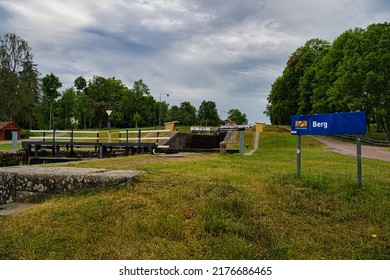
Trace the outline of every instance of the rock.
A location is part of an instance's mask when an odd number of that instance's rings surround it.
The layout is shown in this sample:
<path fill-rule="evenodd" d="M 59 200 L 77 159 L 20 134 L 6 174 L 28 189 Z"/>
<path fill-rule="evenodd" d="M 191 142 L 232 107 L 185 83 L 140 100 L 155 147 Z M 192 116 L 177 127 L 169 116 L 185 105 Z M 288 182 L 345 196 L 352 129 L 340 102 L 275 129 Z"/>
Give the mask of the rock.
<path fill-rule="evenodd" d="M 10 203 L 14 201 L 18 198 L 34 195 L 43 195 L 65 193 L 71 193 L 81 189 L 89 189 L 119 186 L 130 183 L 134 177 L 138 175 L 142 171 L 112 170 L 89 168 L 55 167 L 46 168 L 35 166 L 15 166 L 13 167 L 6 167 L 0 168 L 0 204 Z"/>

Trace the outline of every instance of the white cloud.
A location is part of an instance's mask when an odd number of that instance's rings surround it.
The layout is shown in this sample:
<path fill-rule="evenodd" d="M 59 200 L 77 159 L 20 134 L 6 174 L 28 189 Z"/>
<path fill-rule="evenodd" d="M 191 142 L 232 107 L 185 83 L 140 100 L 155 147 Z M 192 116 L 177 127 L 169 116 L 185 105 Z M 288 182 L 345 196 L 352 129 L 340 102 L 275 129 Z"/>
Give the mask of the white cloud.
<path fill-rule="evenodd" d="M 264 121 L 263 112 L 265 108 L 266 98 L 273 82 L 281 73 L 290 54 L 312 37 L 331 41 L 347 29 L 366 26 L 372 23 L 388 20 L 389 4 L 383 0 L 321 0 L 317 1 L 301 0 L 245 0 L 241 1 L 227 0 L 99 0 L 92 1 L 65 0 L 0 0 L 0 33 L 14 32 L 29 42 L 39 69 L 44 75 L 51 72 L 59 76 L 65 87 L 71 86 L 75 78 L 81 75 L 89 79 L 94 75 L 115 76 L 131 87 L 134 80 L 143 79 L 149 86 L 156 99 L 161 92 L 171 92 L 168 102 L 177 105 L 187 100 L 198 106 L 202 100 L 214 100 L 222 112 L 237 107 L 249 116 L 250 121 Z"/>

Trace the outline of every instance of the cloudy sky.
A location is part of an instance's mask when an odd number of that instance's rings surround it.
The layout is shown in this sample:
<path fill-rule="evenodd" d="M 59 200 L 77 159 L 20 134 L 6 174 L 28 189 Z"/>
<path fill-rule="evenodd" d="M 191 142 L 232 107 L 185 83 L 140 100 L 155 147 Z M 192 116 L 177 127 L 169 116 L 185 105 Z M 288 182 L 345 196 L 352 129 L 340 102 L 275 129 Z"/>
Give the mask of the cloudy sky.
<path fill-rule="evenodd" d="M 220 116 L 226 118 L 228 109 L 236 108 L 247 115 L 250 122 L 269 122 L 263 113 L 272 83 L 282 72 L 289 55 L 309 39 L 320 38 L 331 42 L 344 31 L 357 27 L 366 28 L 369 24 L 390 21 L 390 0 L 155 0 L 0 0 L 0 35 L 10 32 L 15 33 L 28 42 L 33 52 L 34 60 L 43 76 L 52 72 L 59 77 L 65 87 L 71 87 L 75 78 L 82 76 L 89 80 L 95 75 L 120 79 L 130 88 L 136 80 L 143 79 L 157 101 L 162 93 L 170 93 L 169 97 L 162 95 L 162 99 L 172 106 L 188 100 L 197 108 L 204 99 L 216 102 Z"/>

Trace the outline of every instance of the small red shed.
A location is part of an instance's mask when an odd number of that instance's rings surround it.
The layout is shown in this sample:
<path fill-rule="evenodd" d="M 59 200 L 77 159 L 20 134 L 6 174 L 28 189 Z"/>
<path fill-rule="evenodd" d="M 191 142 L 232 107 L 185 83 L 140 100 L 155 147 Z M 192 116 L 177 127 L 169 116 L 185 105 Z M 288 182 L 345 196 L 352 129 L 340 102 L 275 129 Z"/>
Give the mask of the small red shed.
<path fill-rule="evenodd" d="M 0 122 L 0 140 L 12 140 L 12 131 L 18 131 L 18 139 L 20 139 L 20 131 L 23 129 L 16 124 L 17 123 L 11 122 Z"/>

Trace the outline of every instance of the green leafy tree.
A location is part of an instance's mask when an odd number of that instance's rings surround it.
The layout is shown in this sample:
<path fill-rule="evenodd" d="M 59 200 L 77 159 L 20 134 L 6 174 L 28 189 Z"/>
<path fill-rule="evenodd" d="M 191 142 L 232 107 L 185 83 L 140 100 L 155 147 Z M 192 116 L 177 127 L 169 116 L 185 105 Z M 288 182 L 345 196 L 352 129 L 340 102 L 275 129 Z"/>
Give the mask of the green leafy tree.
<path fill-rule="evenodd" d="M 151 96 L 149 87 L 142 80 L 138 80 L 133 83 L 133 87 L 131 89 L 127 89 L 124 94 L 121 101 L 121 105 L 124 116 L 124 125 L 128 127 L 141 126 L 150 126 L 155 125 L 158 119 L 159 107 L 155 99 Z M 135 119 L 134 116 L 138 116 Z"/>
<path fill-rule="evenodd" d="M 181 103 L 179 107 L 175 105 L 170 108 L 169 109 L 167 113 L 167 119 L 171 121 L 179 121 L 180 124 L 186 126 L 190 126 L 195 124 L 196 120 L 196 109 L 190 102 L 186 101 Z"/>
<path fill-rule="evenodd" d="M 310 107 L 310 100 L 311 96 L 306 91 L 303 95 L 300 90 L 300 83 L 304 76 L 306 71 L 329 44 L 327 41 L 316 39 L 311 39 L 293 53 L 291 55 L 283 72 L 282 76 L 278 78 L 273 84 L 268 99 L 268 104 L 265 113 L 269 116 L 272 123 L 275 124 L 290 124 L 290 117 L 298 113 L 307 113 Z"/>
<path fill-rule="evenodd" d="M 113 78 L 107 78 L 99 76 L 94 76 L 92 80 L 90 80 L 86 89 L 86 93 L 88 98 L 91 102 L 91 106 L 93 110 L 93 114 L 91 114 L 89 121 L 89 127 L 95 127 L 102 128 L 102 126 L 108 122 L 108 116 L 105 110 L 113 110 L 112 114 L 115 114 L 115 111 L 120 112 L 121 110 L 121 100 L 127 89 L 127 87 L 121 82 L 123 81 Z M 122 122 L 123 114 L 117 114 L 115 117 L 115 121 L 118 123 Z"/>
<path fill-rule="evenodd" d="M 141 115 L 140 114 L 136 112 L 136 113 L 133 114 L 133 120 L 135 124 L 135 128 L 138 128 L 138 124 L 142 119 Z"/>
<path fill-rule="evenodd" d="M 239 125 L 247 124 L 248 122 L 246 114 L 241 113 L 241 111 L 237 109 L 230 109 L 228 112 L 228 119 L 229 119 Z"/>
<path fill-rule="evenodd" d="M 389 54 L 390 43 L 389 34 L 390 30 L 388 22 L 383 24 L 373 24 L 366 29 L 356 28 L 353 30 L 349 30 L 340 35 L 333 43 L 331 49 L 319 60 L 311 68 L 316 72 L 312 81 L 312 88 L 313 94 L 312 101 L 313 113 L 339 112 L 346 111 L 364 111 L 367 113 L 368 123 L 372 120 L 376 120 L 379 126 L 383 127 L 388 139 L 390 140 L 389 89 Z"/>
<path fill-rule="evenodd" d="M 61 98 L 58 100 L 57 105 L 57 112 L 56 127 L 62 129 L 67 129 L 71 127 L 72 125 L 72 119 L 75 119 L 75 117 L 77 113 L 77 94 L 74 88 L 70 87 L 72 88 L 67 88 L 62 94 Z"/>
<path fill-rule="evenodd" d="M 167 113 L 167 119 L 170 121 L 179 121 L 181 117 L 180 112 L 180 108 L 176 105 L 174 105 L 170 107 Z"/>
<path fill-rule="evenodd" d="M 277 78 L 273 84 L 270 93 L 266 112 L 274 124 L 288 124 L 291 115 L 296 114 L 341 112 L 356 111 L 366 111 L 369 123 L 375 121 L 384 131 L 388 140 L 390 139 L 390 23 L 384 23 L 380 24 L 372 24 L 365 29 L 359 28 L 348 30 L 335 39 L 330 47 L 325 41 L 317 40 L 311 40 L 291 55 L 282 76 Z"/>
<path fill-rule="evenodd" d="M 37 65 L 33 63 L 33 58 L 31 49 L 26 41 L 13 33 L 7 33 L 2 37 L 0 37 L 0 119 L 12 120 L 17 122 L 19 125 L 32 128 L 34 121 L 34 111 L 38 103 L 39 95 L 39 73 L 37 69 Z"/>
<path fill-rule="evenodd" d="M 190 126 L 194 124 L 195 124 L 196 118 L 196 109 L 190 102 L 186 101 L 180 104 L 180 109 L 179 107 L 180 114 L 178 119 L 177 119 L 182 125 L 186 126 Z"/>
<path fill-rule="evenodd" d="M 197 117 L 199 122 L 205 125 L 210 125 L 214 126 L 216 125 L 220 125 L 222 122 L 219 117 L 216 105 L 216 103 L 212 101 L 206 101 L 204 100 L 199 107 Z"/>
<path fill-rule="evenodd" d="M 156 109 L 159 110 L 155 112 L 158 121 L 155 122 L 157 122 L 159 126 L 164 124 L 167 120 L 168 115 L 169 105 L 166 101 L 161 101 L 163 102 L 157 102 L 156 105 Z"/>
<path fill-rule="evenodd" d="M 366 51 L 364 55 L 365 75 L 363 83 L 363 94 L 367 99 L 367 103 L 366 107 L 370 108 L 372 118 L 376 121 L 377 125 L 383 129 L 386 135 L 387 140 L 390 141 L 390 58 L 390 23 L 370 25 L 365 33 L 364 43 L 366 47 Z"/>
<path fill-rule="evenodd" d="M 52 73 L 51 74 L 47 74 L 42 80 L 42 102 L 41 104 L 43 108 L 41 109 L 46 109 L 42 112 L 44 115 L 47 110 L 46 106 L 48 106 L 49 116 L 48 115 L 49 122 L 49 126 L 47 128 L 52 129 L 54 122 L 54 107 L 57 99 L 60 95 L 58 89 L 62 87 L 62 84 L 57 76 Z"/>
<path fill-rule="evenodd" d="M 76 117 L 79 122 L 79 126 L 84 128 L 85 129 L 89 128 L 88 127 L 87 120 L 91 119 L 93 117 L 94 113 L 93 107 L 91 106 L 92 102 L 92 99 L 88 96 L 86 92 L 87 88 L 87 82 L 85 78 L 81 76 L 77 77 L 74 82 L 74 86 L 76 89 L 76 105 L 77 109 L 76 113 Z"/>

